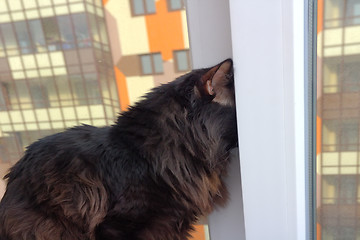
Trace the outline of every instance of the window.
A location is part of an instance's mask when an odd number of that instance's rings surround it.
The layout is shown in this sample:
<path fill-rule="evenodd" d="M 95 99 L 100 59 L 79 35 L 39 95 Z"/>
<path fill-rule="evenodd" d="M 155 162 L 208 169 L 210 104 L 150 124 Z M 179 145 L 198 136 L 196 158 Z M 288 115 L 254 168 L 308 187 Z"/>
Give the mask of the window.
<path fill-rule="evenodd" d="M 113 16 L 114 12 L 103 4 L 101 0 L 14 0 L 8 1 L 0 0 L 0 126 L 0 142 L 5 142 L 5 149 L 9 154 L 0 152 L 0 162 L 6 157 L 15 163 L 23 151 L 22 147 L 6 145 L 7 137 L 16 132 L 25 136 L 31 135 L 30 131 L 42 133 L 49 134 L 55 130 L 59 131 L 72 126 L 80 124 L 80 120 L 88 123 L 99 124 L 103 122 L 112 123 L 115 115 L 109 113 L 109 109 L 115 109 L 119 107 L 116 82 L 113 67 L 119 59 L 119 53 L 115 55 L 118 59 L 114 59 L 110 52 L 108 28 L 119 26 L 117 17 L 111 18 L 108 23 L 105 18 L 105 13 Z M 132 17 L 130 3 L 126 9 L 121 6 L 123 1 L 109 0 L 118 5 L 115 10 L 121 9 L 119 16 L 126 15 L 129 21 Z M 101 119 L 96 122 L 92 122 L 93 110 L 104 112 L 105 104 L 107 108 L 107 120 Z M 155 1 L 143 0 L 144 14 L 155 13 Z M 68 115 L 69 112 L 85 112 L 90 109 L 86 105 L 96 105 L 89 114 Z M 153 57 L 154 71 L 159 72 L 158 58 Z M 138 55 L 132 55 L 136 61 L 139 76 L 139 66 Z M 94 60 L 94 50 L 100 53 L 100 57 Z M 103 89 L 107 94 L 107 103 L 103 102 L 105 98 L 102 94 Z M 114 33 L 118 36 L 118 29 L 114 29 Z M 102 74 L 104 76 L 101 80 L 97 78 Z M 12 157 L 11 152 L 18 153 Z M 121 36 L 128 34 L 122 31 Z M 120 44 L 116 50 L 122 49 Z M 26 145 L 32 142 L 26 140 Z M 98 118 L 104 114 L 97 114 Z M 51 132 L 45 132 L 50 128 Z"/>
<path fill-rule="evenodd" d="M 2 85 L 2 89 L 4 93 L 7 98 L 8 104 L 9 102 L 8 108 L 13 109 L 17 109 L 20 107 L 18 106 L 19 102 L 17 96 L 16 90 L 14 84 L 12 83 L 7 82 L 3 82 Z"/>
<path fill-rule="evenodd" d="M 15 83 L 17 93 L 20 104 L 21 104 L 22 108 L 27 109 L 32 107 L 31 103 L 31 99 L 30 95 L 29 90 L 28 88 L 25 80 L 16 80 Z"/>
<path fill-rule="evenodd" d="M 324 76 L 323 80 L 323 91 L 326 93 L 351 92 L 358 92 L 360 89 L 360 78 L 357 76 L 360 76 L 360 69 L 356 60 L 353 56 L 347 56 L 343 57 L 335 56 L 337 57 L 325 58 L 323 61 L 324 66 L 323 71 Z"/>
<path fill-rule="evenodd" d="M 100 36 L 97 26 L 97 20 L 95 15 L 90 13 L 89 15 L 88 13 L 89 18 L 90 26 L 93 40 L 97 42 L 100 42 Z"/>
<path fill-rule="evenodd" d="M 317 57 L 317 88 L 316 104 L 317 132 L 316 163 L 317 167 L 316 174 L 317 185 L 316 190 L 318 198 L 316 224 L 317 222 L 317 240 L 339 239 L 354 240 L 360 238 L 360 223 L 359 219 L 360 199 L 360 134 L 359 130 L 360 118 L 360 77 L 360 51 L 354 47 L 360 45 L 360 40 L 356 37 L 360 32 L 360 0 L 325 0 L 318 2 L 318 15 L 317 38 L 318 42 Z"/>
<path fill-rule="evenodd" d="M 97 17 L 97 20 L 100 34 L 101 38 L 101 42 L 105 44 L 108 44 L 108 40 L 107 31 L 104 19 L 103 19 L 99 17 Z"/>
<path fill-rule="evenodd" d="M 344 24 L 345 25 L 355 25 L 360 24 L 360 2 L 357 0 L 346 0 L 348 1 L 340 0 L 328 0 L 324 2 L 324 9 L 320 9 L 326 13 L 324 13 L 325 27 L 328 28 L 333 28 L 340 27 Z"/>
<path fill-rule="evenodd" d="M 48 51 L 56 51 L 61 49 L 60 38 L 58 29 L 58 25 L 55 17 L 51 17 L 47 18 L 43 18 L 41 19 L 43 30 L 45 35 L 45 39 L 47 44 Z"/>
<path fill-rule="evenodd" d="M 174 51 L 174 60 L 175 68 L 177 72 L 185 72 L 190 70 L 191 68 L 190 64 L 190 60 L 189 51 L 187 50 L 181 50 L 177 51 Z"/>
<path fill-rule="evenodd" d="M 42 108 L 49 107 L 49 102 L 48 93 L 46 92 L 42 83 L 39 79 L 30 79 L 29 82 L 29 88 L 31 95 L 34 107 L 35 108 Z"/>
<path fill-rule="evenodd" d="M 82 48 L 91 46 L 91 41 L 86 16 L 84 13 L 79 13 L 81 14 L 76 14 L 72 15 L 72 17 L 74 25 L 74 29 L 76 37 L 77 43 L 78 43 L 78 47 Z"/>
<path fill-rule="evenodd" d="M 338 151 L 353 151 L 357 150 L 358 146 L 359 138 L 359 119 L 343 119 L 345 120 L 337 119 L 323 119 L 323 152 Z"/>
<path fill-rule="evenodd" d="M 6 48 L 8 56 L 9 55 L 13 55 L 18 54 L 18 47 L 15 35 L 12 27 L 10 23 L 5 23 L 7 24 L 1 24 L 0 27 L 2 35 L 4 39 L 5 48 Z"/>
<path fill-rule="evenodd" d="M 59 101 L 58 90 L 56 86 L 53 78 L 51 77 L 47 77 L 49 78 L 43 78 L 42 81 L 45 88 L 46 89 L 44 89 L 47 94 L 48 98 L 50 101 L 50 105 L 51 107 L 55 107 L 59 106 Z"/>
<path fill-rule="evenodd" d="M 18 41 L 21 49 L 21 53 L 24 54 L 32 53 L 33 51 L 31 44 L 30 38 L 29 34 L 27 30 L 26 23 L 25 21 L 21 21 L 19 22 L 15 22 L 15 29 Z"/>
<path fill-rule="evenodd" d="M 62 47 L 63 50 L 71 49 L 75 47 L 75 42 L 74 33 L 73 35 L 71 20 L 69 15 L 65 15 L 61 16 L 58 16 L 57 19 L 59 27 L 60 34 Z"/>
<path fill-rule="evenodd" d="M 360 24 L 360 1 L 356 0 L 347 0 L 346 3 L 346 14 L 347 18 L 346 25 L 355 25 Z"/>
<path fill-rule="evenodd" d="M 156 12 L 155 0 L 130 0 L 131 2 L 131 8 L 133 16 L 137 16 L 141 15 L 152 14 Z"/>
<path fill-rule="evenodd" d="M 9 103 L 9 101 L 6 87 L 5 83 L 1 82 L 0 83 L 0 111 L 2 111 L 7 110 Z"/>
<path fill-rule="evenodd" d="M 99 83 L 97 79 L 97 75 L 92 73 L 90 74 L 85 74 L 84 77 L 85 82 L 85 86 L 87 93 L 89 104 L 101 104 L 101 96 Z"/>
<path fill-rule="evenodd" d="M 156 74 L 160 74 L 163 73 L 163 64 L 162 57 L 160 53 L 153 53 L 155 54 L 151 54 L 141 55 L 140 57 L 142 73 L 144 75 Z"/>
<path fill-rule="evenodd" d="M 5 55 L 5 51 L 1 38 L 0 40 L 0 58 L 4 57 Z"/>
<path fill-rule="evenodd" d="M 168 10 L 171 11 L 179 10 L 184 9 L 184 4 L 183 0 L 167 0 Z"/>
<path fill-rule="evenodd" d="M 82 105 L 86 105 L 87 103 L 87 99 L 84 84 L 81 75 L 70 75 L 69 78 L 71 86 L 75 94 L 74 95 L 74 99 L 76 104 Z"/>
<path fill-rule="evenodd" d="M 46 51 L 46 42 L 45 37 L 41 24 L 40 20 L 33 20 L 29 21 L 29 26 L 30 32 L 32 39 L 33 44 L 35 45 L 34 47 L 36 48 L 36 52 L 42 52 Z"/>

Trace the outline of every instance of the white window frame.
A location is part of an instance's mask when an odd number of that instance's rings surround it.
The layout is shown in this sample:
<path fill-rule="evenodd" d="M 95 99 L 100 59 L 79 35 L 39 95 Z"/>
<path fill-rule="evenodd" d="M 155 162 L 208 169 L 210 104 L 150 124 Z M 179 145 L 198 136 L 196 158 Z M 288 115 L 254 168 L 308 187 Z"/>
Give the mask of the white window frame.
<path fill-rule="evenodd" d="M 209 216 L 210 240 L 235 239 L 257 240 L 261 239 L 292 240 L 302 240 L 309 239 L 308 202 L 306 181 L 306 160 L 305 111 L 307 111 L 305 104 L 305 82 L 307 78 L 305 62 L 305 38 L 307 30 L 306 12 L 308 1 L 294 0 L 259 0 L 255 1 L 239 0 L 187 0 L 186 4 L 188 25 L 193 67 L 197 68 L 211 66 L 229 57 L 234 59 L 236 98 L 240 161 L 235 156 L 231 164 L 229 176 L 227 180 L 231 196 L 229 204 L 224 209 L 219 209 Z"/>

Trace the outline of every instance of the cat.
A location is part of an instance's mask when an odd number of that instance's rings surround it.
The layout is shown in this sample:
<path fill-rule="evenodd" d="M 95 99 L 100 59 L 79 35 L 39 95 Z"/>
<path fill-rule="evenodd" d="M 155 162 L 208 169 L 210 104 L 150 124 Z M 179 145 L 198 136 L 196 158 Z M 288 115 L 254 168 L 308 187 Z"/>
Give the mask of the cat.
<path fill-rule="evenodd" d="M 24 155 L 11 169 L 5 177 L 8 181 L 6 192 L 0 204 L 0 240 L 6 240 L 101 240 L 182 240 L 190 238 L 193 224 L 202 216 L 211 212 L 216 205 L 223 206 L 228 198 L 226 187 L 223 181 L 229 161 L 229 151 L 237 145 L 237 138 L 233 68 L 233 63 L 230 58 L 213 67 L 195 70 L 152 90 L 140 101 L 126 111 L 121 113 L 114 125 L 100 128 L 84 125 L 71 128 L 63 132 L 48 136 L 33 143 L 28 147 Z"/>

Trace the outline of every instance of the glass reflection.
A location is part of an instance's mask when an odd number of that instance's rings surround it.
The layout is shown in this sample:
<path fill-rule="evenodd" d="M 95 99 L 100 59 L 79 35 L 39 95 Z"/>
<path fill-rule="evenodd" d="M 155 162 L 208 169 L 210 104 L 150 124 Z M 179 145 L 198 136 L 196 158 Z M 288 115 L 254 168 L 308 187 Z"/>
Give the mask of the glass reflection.
<path fill-rule="evenodd" d="M 360 0 L 325 0 L 318 2 L 318 42 L 317 57 L 318 73 L 317 84 L 318 88 L 317 95 L 317 190 L 318 194 L 317 203 L 317 240 L 355 240 L 360 239 L 360 143 L 360 77 L 360 20 Z"/>

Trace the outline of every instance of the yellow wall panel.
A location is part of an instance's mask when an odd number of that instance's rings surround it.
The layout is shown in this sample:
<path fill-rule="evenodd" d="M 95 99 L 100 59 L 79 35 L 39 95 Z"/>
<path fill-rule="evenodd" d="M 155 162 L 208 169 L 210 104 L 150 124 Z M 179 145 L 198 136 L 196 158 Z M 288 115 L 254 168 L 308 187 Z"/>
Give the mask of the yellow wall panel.
<path fill-rule="evenodd" d="M 144 53 L 149 52 L 149 48 L 145 18 L 141 16 L 132 17 L 131 12 L 130 1 L 126 0 L 109 0 L 105 6 L 106 10 L 117 20 L 117 27 L 118 37 L 121 44 L 121 51 L 123 55 L 129 55 L 140 54 Z"/>
<path fill-rule="evenodd" d="M 128 90 L 130 105 L 132 105 L 141 99 L 141 95 L 142 97 L 146 91 L 147 92 L 152 88 L 154 87 L 154 81 L 152 76 L 146 76 L 138 77 L 140 76 L 136 76 L 134 77 L 128 77 L 126 78 L 128 89 Z"/>
<path fill-rule="evenodd" d="M 189 48 L 189 43 L 188 28 L 187 24 L 186 11 L 184 10 L 185 11 L 181 11 L 182 26 L 184 42 L 184 48 L 187 49 Z"/>

